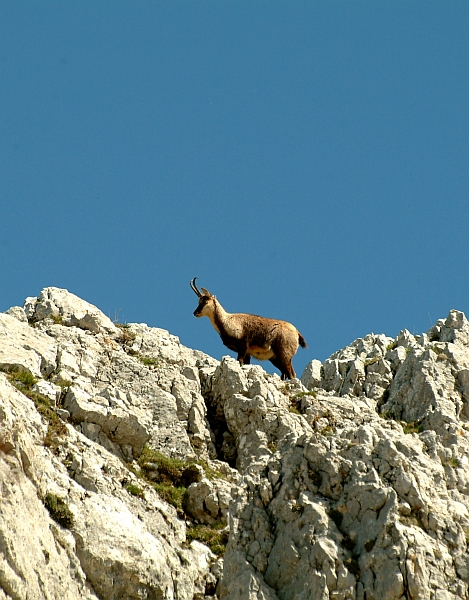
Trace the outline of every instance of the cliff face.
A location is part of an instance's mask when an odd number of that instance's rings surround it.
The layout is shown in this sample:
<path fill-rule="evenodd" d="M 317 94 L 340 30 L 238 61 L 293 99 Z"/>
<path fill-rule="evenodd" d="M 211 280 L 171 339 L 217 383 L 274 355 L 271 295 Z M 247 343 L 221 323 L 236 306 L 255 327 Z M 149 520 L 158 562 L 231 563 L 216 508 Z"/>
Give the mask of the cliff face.
<path fill-rule="evenodd" d="M 187 599 L 216 597 L 225 599 L 446 600 L 468 597 L 469 557 L 467 550 L 469 531 L 469 324 L 462 312 L 454 311 L 418 338 L 403 330 L 396 339 L 371 334 L 334 354 L 322 364 L 315 360 L 307 366 L 300 381 L 283 382 L 257 366 L 242 366 L 226 356 L 221 363 L 198 351 L 186 348 L 166 331 L 139 324 L 116 326 L 98 309 L 64 290 L 48 288 L 0 316 L 0 599 L 85 598 Z"/>

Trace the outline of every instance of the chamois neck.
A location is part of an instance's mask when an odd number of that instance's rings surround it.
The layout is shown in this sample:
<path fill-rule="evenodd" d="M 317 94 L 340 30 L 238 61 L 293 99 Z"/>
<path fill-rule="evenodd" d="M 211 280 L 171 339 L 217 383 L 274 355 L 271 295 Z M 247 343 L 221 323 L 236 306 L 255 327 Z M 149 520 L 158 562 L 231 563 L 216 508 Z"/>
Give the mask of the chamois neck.
<path fill-rule="evenodd" d="M 213 326 L 219 334 L 223 330 L 227 319 L 230 315 L 222 306 L 216 299 L 214 300 L 215 308 L 212 314 L 208 315 Z"/>

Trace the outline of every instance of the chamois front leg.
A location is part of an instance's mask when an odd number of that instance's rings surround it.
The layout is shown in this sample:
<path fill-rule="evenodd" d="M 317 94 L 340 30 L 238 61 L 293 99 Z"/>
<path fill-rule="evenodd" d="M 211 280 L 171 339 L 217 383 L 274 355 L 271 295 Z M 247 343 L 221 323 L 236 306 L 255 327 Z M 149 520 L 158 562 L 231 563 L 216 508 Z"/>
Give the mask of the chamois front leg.
<path fill-rule="evenodd" d="M 251 356 L 247 352 L 247 345 L 244 341 L 240 341 L 237 345 L 237 350 L 238 354 L 237 359 L 239 361 L 240 365 L 249 365 L 250 363 Z"/>
<path fill-rule="evenodd" d="M 246 353 L 243 359 L 243 364 L 246 365 L 250 365 L 251 361 L 251 355 Z"/>

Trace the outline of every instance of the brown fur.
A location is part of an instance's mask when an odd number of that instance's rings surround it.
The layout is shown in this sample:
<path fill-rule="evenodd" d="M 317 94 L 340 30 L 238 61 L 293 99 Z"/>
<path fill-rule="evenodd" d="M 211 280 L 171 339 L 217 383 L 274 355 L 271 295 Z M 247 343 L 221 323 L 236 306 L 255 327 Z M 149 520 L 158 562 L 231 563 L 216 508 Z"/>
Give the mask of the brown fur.
<path fill-rule="evenodd" d="M 282 379 L 296 377 L 291 361 L 299 346 L 307 347 L 304 338 L 293 325 L 285 321 L 266 318 L 255 315 L 240 313 L 233 314 L 226 312 L 217 299 L 202 287 L 203 294 L 199 292 L 194 279 L 191 283 L 191 287 L 199 297 L 199 304 L 193 314 L 197 317 L 207 316 L 220 336 L 224 345 L 237 353 L 240 364 L 249 364 L 252 355 L 259 360 L 268 360 L 281 371 Z"/>

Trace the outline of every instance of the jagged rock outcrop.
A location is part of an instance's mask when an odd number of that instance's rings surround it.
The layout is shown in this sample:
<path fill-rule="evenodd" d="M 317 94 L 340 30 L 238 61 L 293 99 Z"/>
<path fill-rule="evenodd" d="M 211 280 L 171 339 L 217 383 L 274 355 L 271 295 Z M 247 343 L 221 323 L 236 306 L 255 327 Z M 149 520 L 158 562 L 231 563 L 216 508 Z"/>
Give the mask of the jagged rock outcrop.
<path fill-rule="evenodd" d="M 2 473 L 0 511 L 0 597 L 20 599 L 61 598 L 202 598 L 216 579 L 211 570 L 220 571 L 217 559 L 207 547 L 197 542 L 186 543 L 186 525 L 173 506 L 164 501 L 147 481 L 137 478 L 133 472 L 138 468 L 136 461 L 147 442 L 175 457 L 196 456 L 190 439 L 199 435 L 194 446 L 205 459 L 213 450 L 196 366 L 218 364 L 211 358 L 181 346 L 177 338 L 167 332 L 140 325 L 118 328 L 95 307 L 59 288 L 46 288 L 37 299 L 27 298 L 24 308 L 16 307 L 0 315 L 0 421 L 0 466 Z M 47 510 L 47 495 L 65 502 L 74 524 L 68 528 L 56 523 Z M 177 411 L 182 398 L 188 409 Z M 179 389 L 179 400 L 170 391 Z M 48 411 L 59 421 L 55 426 Z"/>
<path fill-rule="evenodd" d="M 463 314 L 452 310 L 448 319 L 417 339 L 405 330 L 395 339 L 371 334 L 332 356 L 320 368 L 316 361 L 306 368 L 302 380 L 308 388 L 294 382 L 259 390 L 258 396 L 248 383 L 248 367 L 241 368 L 233 360 L 225 359 L 212 378 L 211 396 L 223 404 L 227 428 L 235 438 L 238 466 L 243 474 L 230 510 L 231 531 L 220 594 L 222 598 L 340 599 L 467 598 L 469 579 L 467 541 L 469 536 L 468 461 L 468 424 L 465 416 L 469 325 Z"/>
<path fill-rule="evenodd" d="M 454 310 L 427 333 L 416 337 L 404 330 L 395 339 L 372 333 L 337 352 L 323 363 L 311 361 L 300 379 L 284 382 L 257 366 L 242 366 L 227 356 L 220 362 L 180 344 L 178 338 L 165 331 L 140 324 L 116 326 L 95 307 L 64 290 L 46 287 L 37 298 L 28 298 L 23 307 L 13 307 L 0 316 L 0 598 L 30 599 L 53 598 L 218 598 L 228 600 L 329 600 L 452 600 L 469 597 L 469 324 L 463 313 Z M 217 557 L 203 542 L 208 531 L 228 541 L 223 559 Z M 172 492 L 183 494 L 182 505 L 170 499 Z"/>

